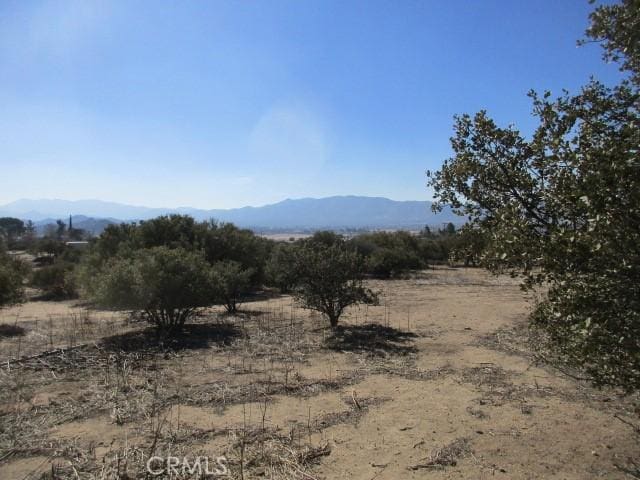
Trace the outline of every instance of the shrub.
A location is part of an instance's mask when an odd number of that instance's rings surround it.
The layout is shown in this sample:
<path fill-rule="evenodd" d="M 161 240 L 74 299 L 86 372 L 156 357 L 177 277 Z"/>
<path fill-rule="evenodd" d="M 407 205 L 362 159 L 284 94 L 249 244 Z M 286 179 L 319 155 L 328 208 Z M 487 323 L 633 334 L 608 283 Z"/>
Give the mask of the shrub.
<path fill-rule="evenodd" d="M 17 218 L 9 217 L 0 217 L 0 236 L 6 237 L 7 243 L 10 248 L 16 248 L 15 242 L 19 237 L 25 233 L 25 225 L 23 221 Z"/>
<path fill-rule="evenodd" d="M 42 238 L 35 241 L 32 245 L 30 249 L 30 253 L 37 255 L 44 253 L 49 256 L 54 257 L 60 255 L 65 250 L 65 246 L 64 242 L 57 240 L 53 238 Z"/>
<path fill-rule="evenodd" d="M 44 266 L 34 271 L 31 280 L 31 285 L 42 290 L 46 296 L 58 299 L 77 297 L 77 290 L 73 264 L 62 261 L 57 261 L 52 264 Z"/>
<path fill-rule="evenodd" d="M 268 284 L 277 287 L 281 293 L 288 293 L 295 286 L 297 279 L 295 268 L 295 252 L 296 246 L 282 243 L 274 247 L 266 264 L 265 271 L 266 280 Z"/>
<path fill-rule="evenodd" d="M 264 268 L 272 246 L 273 242 L 255 235 L 251 230 L 239 228 L 232 224 L 227 223 L 219 225 L 213 222 L 206 223 L 207 228 L 202 247 L 204 250 L 206 259 L 212 264 L 221 261 L 234 261 L 239 263 L 243 269 L 252 271 L 251 282 L 256 285 L 264 280 Z"/>
<path fill-rule="evenodd" d="M 26 273 L 26 265 L 22 262 L 6 257 L 0 253 L 0 282 L 0 307 L 11 305 L 21 302 L 24 296 L 23 283 Z"/>
<path fill-rule="evenodd" d="M 405 250 L 398 248 L 378 248 L 367 258 L 367 270 L 374 275 L 386 278 L 399 275 L 409 270 L 419 268 L 422 264 L 419 258 L 415 252 Z"/>
<path fill-rule="evenodd" d="M 114 256 L 130 255 L 136 250 L 163 246 L 169 248 L 180 248 L 190 251 L 203 251 L 207 262 L 212 265 L 218 261 L 231 260 L 239 262 L 244 269 L 253 269 L 252 283 L 259 283 L 263 280 L 264 266 L 270 252 L 272 242 L 257 236 L 250 230 L 239 228 L 232 224 L 219 224 L 214 221 L 204 222 L 196 222 L 192 217 L 180 215 L 162 216 L 136 224 L 109 225 L 91 247 L 89 262 L 95 269 Z"/>
<path fill-rule="evenodd" d="M 157 327 L 160 331 L 173 333 L 181 329 L 184 324 L 197 313 L 198 309 L 213 304 L 217 295 L 212 283 L 211 267 L 206 262 L 202 253 L 188 251 L 182 248 L 171 249 L 164 246 L 134 251 L 130 256 L 116 257 L 109 260 L 92 279 L 89 291 L 94 301 L 103 307 L 132 310 L 140 314 Z"/>
<path fill-rule="evenodd" d="M 305 242 L 296 252 L 296 274 L 298 278 L 298 283 L 294 295 L 303 307 L 320 312 L 329 320 L 331 328 L 336 328 L 340 317 L 346 308 L 352 305 L 361 303 L 376 304 L 378 300 L 377 294 L 363 286 L 364 259 L 344 242 L 340 241 L 330 245 L 318 242 Z"/>
<path fill-rule="evenodd" d="M 228 313 L 235 313 L 241 300 L 242 296 L 246 294 L 251 284 L 251 278 L 254 272 L 252 269 L 243 269 L 242 265 L 238 262 L 232 261 L 222 261 L 213 265 L 211 273 L 212 277 L 212 285 L 218 297 L 222 302 Z"/>
<path fill-rule="evenodd" d="M 422 268 L 425 264 L 421 258 L 420 239 L 408 232 L 400 231 L 396 232 L 379 232 L 361 235 L 353 239 L 349 242 L 357 251 L 366 257 L 366 271 L 371 274 L 385 278 L 400 275 L 409 270 Z"/>

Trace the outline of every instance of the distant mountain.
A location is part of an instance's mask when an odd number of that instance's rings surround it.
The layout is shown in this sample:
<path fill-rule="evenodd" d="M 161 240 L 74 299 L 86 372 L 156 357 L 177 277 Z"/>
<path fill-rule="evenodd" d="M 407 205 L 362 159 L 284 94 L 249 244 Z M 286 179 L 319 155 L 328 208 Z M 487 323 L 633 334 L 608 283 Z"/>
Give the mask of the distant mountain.
<path fill-rule="evenodd" d="M 439 225 L 444 222 L 462 223 L 462 218 L 453 214 L 448 208 L 437 214 L 431 212 L 431 201 L 396 201 L 379 197 L 345 196 L 318 198 L 289 199 L 267 206 L 230 209 L 205 210 L 186 207 L 176 208 L 154 208 L 135 206 L 97 200 L 19 200 L 0 207 L 0 216 L 13 216 L 34 221 L 40 224 L 54 223 L 57 218 L 67 221 L 70 214 L 74 215 L 74 227 L 83 228 L 82 221 L 94 224 L 100 220 L 107 223 L 149 219 L 159 215 L 175 213 L 188 214 L 199 220 L 213 219 L 259 230 L 278 229 L 364 228 L 419 228 L 425 225 Z"/>
<path fill-rule="evenodd" d="M 98 200 L 83 200 L 73 201 L 54 199 L 21 199 L 0 207 L 0 215 L 10 215 L 30 219 L 35 222 L 55 218 L 68 219 L 69 214 L 97 218 L 111 218 L 125 220 L 148 219 L 168 212 L 172 209 L 140 207 Z"/>

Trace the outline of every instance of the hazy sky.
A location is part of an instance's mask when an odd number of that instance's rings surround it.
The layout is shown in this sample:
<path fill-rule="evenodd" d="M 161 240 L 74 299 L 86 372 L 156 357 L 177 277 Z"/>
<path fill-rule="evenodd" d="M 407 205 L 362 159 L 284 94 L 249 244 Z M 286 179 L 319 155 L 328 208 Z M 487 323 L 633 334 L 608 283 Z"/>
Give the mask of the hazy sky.
<path fill-rule="evenodd" d="M 429 199 L 424 170 L 437 168 L 448 155 L 453 114 L 487 109 L 501 124 L 514 123 L 526 131 L 532 127 L 528 89 L 575 90 L 593 75 L 607 82 L 617 78 L 616 66 L 601 63 L 599 45 L 576 48 L 576 40 L 582 36 L 591 7 L 586 0 L 505 0 L 275 1 L 51 1 L 1 0 L 0 5 L 0 204 L 21 198 L 102 199 L 142 205 L 217 208 L 265 204 L 291 197 L 349 194 L 384 196 L 396 199 Z"/>

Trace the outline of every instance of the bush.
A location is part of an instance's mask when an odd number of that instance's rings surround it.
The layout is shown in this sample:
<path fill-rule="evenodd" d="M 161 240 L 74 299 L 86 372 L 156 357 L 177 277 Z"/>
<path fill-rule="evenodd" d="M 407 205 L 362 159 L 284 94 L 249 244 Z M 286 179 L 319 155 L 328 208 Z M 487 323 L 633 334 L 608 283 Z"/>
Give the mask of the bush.
<path fill-rule="evenodd" d="M 295 268 L 295 252 L 296 246 L 282 243 L 274 247 L 266 264 L 265 273 L 267 284 L 278 288 L 281 293 L 288 293 L 296 285 L 297 279 Z"/>
<path fill-rule="evenodd" d="M 26 265 L 22 262 L 6 257 L 0 253 L 0 282 L 0 307 L 11 305 L 21 302 L 24 296 L 23 283 L 26 273 Z"/>
<path fill-rule="evenodd" d="M 350 243 L 357 251 L 365 256 L 367 273 L 386 278 L 400 275 L 409 270 L 422 268 L 425 263 L 421 258 L 420 239 L 403 230 L 396 232 L 379 232 L 361 235 L 352 239 Z"/>
<path fill-rule="evenodd" d="M 98 268 L 112 257 L 130 255 L 137 250 L 163 246 L 171 249 L 178 248 L 195 252 L 203 251 L 207 262 L 212 265 L 217 262 L 225 260 L 238 261 L 244 269 L 253 269 L 252 282 L 256 284 L 263 280 L 264 266 L 271 249 L 272 242 L 257 236 L 250 230 L 240 229 L 232 224 L 219 224 L 213 221 L 205 222 L 196 222 L 191 216 L 171 215 L 159 217 L 136 224 L 109 225 L 93 245 L 86 263 L 90 263 L 93 268 Z"/>
<path fill-rule="evenodd" d="M 219 299 L 224 305 L 228 313 L 235 313 L 243 295 L 245 295 L 251 285 L 251 278 L 254 272 L 252 269 L 243 269 L 242 265 L 238 262 L 232 261 L 222 261 L 213 265 L 212 270 L 212 285 Z"/>
<path fill-rule="evenodd" d="M 74 298 L 78 296 L 73 264 L 62 261 L 57 261 L 52 264 L 44 266 L 34 271 L 31 280 L 31 285 L 42 290 L 46 296 L 57 299 Z"/>
<path fill-rule="evenodd" d="M 264 268 L 274 242 L 255 235 L 251 230 L 239 228 L 232 224 L 227 223 L 219 225 L 210 221 L 206 226 L 206 232 L 202 247 L 204 250 L 206 259 L 213 265 L 217 262 L 230 260 L 237 262 L 246 270 L 252 269 L 251 283 L 258 284 L 264 280 Z"/>
<path fill-rule="evenodd" d="M 298 278 L 298 283 L 294 295 L 303 307 L 320 312 L 329 320 L 331 328 L 336 328 L 340 317 L 346 308 L 352 305 L 361 303 L 376 304 L 378 300 L 377 294 L 363 286 L 364 258 L 342 241 L 329 245 L 318 242 L 305 242 L 296 252 L 296 274 Z"/>
<path fill-rule="evenodd" d="M 7 245 L 11 248 L 16 248 L 16 241 L 19 237 L 25 233 L 25 225 L 23 221 L 17 218 L 9 217 L 0 217 L 0 236 L 5 237 L 7 241 Z"/>
<path fill-rule="evenodd" d="M 187 321 L 195 315 L 199 308 L 209 306 L 215 302 L 217 296 L 213 285 L 211 268 L 206 262 L 202 253 L 188 251 L 182 248 L 171 249 L 164 246 L 147 249 L 140 249 L 128 256 L 111 258 L 90 281 L 89 291 L 94 301 L 103 307 L 132 310 L 140 314 L 161 331 L 171 333 L 179 331 Z"/>
<path fill-rule="evenodd" d="M 54 257 L 62 254 L 65 249 L 65 245 L 64 242 L 51 238 L 42 238 L 34 241 L 29 251 L 35 255 L 38 255 L 44 253 L 49 256 Z"/>
<path fill-rule="evenodd" d="M 418 268 L 423 265 L 415 252 L 408 251 L 397 248 L 393 249 L 389 248 L 378 248 L 367 258 L 367 270 L 374 275 L 386 278 L 399 275 L 410 270 Z"/>

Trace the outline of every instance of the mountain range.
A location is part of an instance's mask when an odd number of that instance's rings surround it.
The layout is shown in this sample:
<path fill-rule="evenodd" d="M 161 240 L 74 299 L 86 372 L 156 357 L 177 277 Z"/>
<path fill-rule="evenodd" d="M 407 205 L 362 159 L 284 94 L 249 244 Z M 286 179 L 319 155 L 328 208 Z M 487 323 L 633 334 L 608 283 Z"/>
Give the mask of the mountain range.
<path fill-rule="evenodd" d="M 22 199 L 0 206 L 0 216 L 11 216 L 33 221 L 39 226 L 55 223 L 55 219 L 67 220 L 72 215 L 75 228 L 84 228 L 98 234 L 108 223 L 115 223 L 142 220 L 173 213 L 190 215 L 197 220 L 214 219 L 223 222 L 231 222 L 239 226 L 257 230 L 375 228 L 420 228 L 426 225 L 440 225 L 444 222 L 462 223 L 462 218 L 454 214 L 448 209 L 435 213 L 431 211 L 431 201 L 396 201 L 380 197 L 346 196 L 318 198 L 289 199 L 265 206 L 207 210 L 187 207 L 173 208 L 157 208 L 129 205 L 98 200 L 80 200 L 74 201 L 54 199 Z"/>

